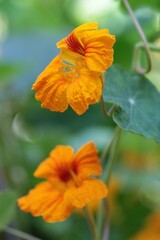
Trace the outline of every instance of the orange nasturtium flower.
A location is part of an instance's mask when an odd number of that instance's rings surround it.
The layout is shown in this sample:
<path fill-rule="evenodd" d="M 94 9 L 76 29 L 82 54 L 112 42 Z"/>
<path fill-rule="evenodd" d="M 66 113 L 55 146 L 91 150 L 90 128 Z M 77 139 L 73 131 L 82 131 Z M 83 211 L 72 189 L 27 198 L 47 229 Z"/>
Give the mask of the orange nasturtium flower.
<path fill-rule="evenodd" d="M 98 28 L 98 24 L 94 22 L 90 22 L 92 23 L 87 23 L 80 26 L 73 30 L 68 36 L 57 43 L 57 47 L 61 49 L 61 55 L 64 60 L 69 62 L 80 66 L 84 66 L 91 70 L 99 72 L 105 72 L 111 65 L 113 61 L 113 45 L 115 42 L 115 36 L 110 34 L 108 30 L 109 29 L 96 29 Z"/>
<path fill-rule="evenodd" d="M 43 72 L 40 74 L 32 88 L 32 89 L 37 91 L 35 95 L 36 99 L 42 102 L 41 106 L 48 109 L 52 111 L 58 111 L 63 112 L 67 109 L 69 104 L 75 112 L 79 115 L 83 113 L 87 110 L 89 104 L 92 104 L 98 102 L 101 96 L 102 92 L 102 82 L 98 73 L 93 71 L 91 71 L 86 68 L 76 68 L 72 66 L 62 63 L 59 55 L 53 59 Z"/>
<path fill-rule="evenodd" d="M 96 103 L 99 101 L 102 94 L 103 86 L 101 75 L 108 67 L 110 67 L 113 61 L 113 49 L 112 47 L 115 41 L 115 36 L 110 34 L 107 29 L 97 30 L 98 24 L 96 23 L 88 23 L 80 26 L 71 32 L 68 36 L 57 43 L 57 47 L 60 48 L 60 54 L 54 59 L 51 62 L 38 77 L 36 81 L 33 85 L 32 89 L 37 91 L 36 94 L 36 99 L 41 101 L 41 106 L 52 111 L 63 112 L 70 106 L 77 114 L 81 115 L 87 110 L 89 105 Z"/>
<path fill-rule="evenodd" d="M 74 209 L 80 209 L 87 205 L 90 202 L 94 200 L 103 198 L 107 196 L 108 190 L 105 184 L 93 176 L 100 176 L 102 170 L 94 143 L 90 142 L 82 146 L 75 154 L 72 148 L 73 147 L 60 145 L 53 149 L 50 154 L 48 158 L 43 161 L 39 166 L 34 173 L 34 176 L 40 178 L 45 178 L 46 180 L 40 183 L 33 189 L 29 191 L 28 195 L 22 197 L 18 199 L 19 206 L 23 211 L 32 213 L 35 216 L 42 216 L 46 222 L 52 222 L 63 221 L 69 217 Z"/>

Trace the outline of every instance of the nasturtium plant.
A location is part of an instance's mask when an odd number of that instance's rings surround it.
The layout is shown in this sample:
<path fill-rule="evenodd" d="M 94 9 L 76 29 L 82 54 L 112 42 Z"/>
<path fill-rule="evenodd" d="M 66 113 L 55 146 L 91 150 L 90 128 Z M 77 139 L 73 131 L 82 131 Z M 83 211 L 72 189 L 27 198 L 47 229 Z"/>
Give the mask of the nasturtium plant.
<path fill-rule="evenodd" d="M 117 105 L 117 109 L 113 112 L 113 120 L 123 129 L 134 133 L 141 134 L 146 137 L 154 139 L 158 142 L 160 142 L 160 94 L 156 88 L 146 77 L 139 74 L 126 72 L 117 66 L 112 66 L 105 75 L 105 84 L 103 94 L 104 101 Z"/>
<path fill-rule="evenodd" d="M 159 85 L 160 41 L 158 25 L 158 8 L 155 12 L 159 0 L 141 0 L 147 5 L 137 9 L 140 3 L 134 3 L 130 5 L 129 0 L 115 1 L 109 0 L 104 4 L 99 0 L 96 4 L 90 4 L 85 6 L 87 17 L 89 9 L 95 13 L 95 21 L 85 23 L 84 18 L 79 20 L 80 26 L 76 26 L 70 33 L 66 34 L 70 17 L 63 13 L 66 7 L 73 10 L 68 0 L 61 10 L 56 12 L 49 0 L 43 5 L 37 5 L 38 9 L 43 7 L 47 14 L 51 12 L 55 19 L 65 16 L 63 30 L 65 34 L 62 39 L 58 39 L 61 34 L 60 29 L 47 23 L 53 18 L 43 19 L 36 18 L 38 12 L 34 12 L 30 19 L 37 19 L 39 32 L 28 31 L 23 23 L 23 37 L 19 31 L 14 33 L 14 17 L 4 17 L 0 15 L 0 22 L 6 33 L 11 27 L 13 34 L 6 34 L 11 37 L 11 41 L 1 37 L 7 47 L 2 50 L 4 57 L 0 63 L 1 87 L 0 96 L 2 100 L 1 113 L 3 117 L 0 127 L 0 151 L 0 159 L 4 176 L 2 187 L 7 186 L 17 188 L 18 196 L 12 191 L 0 191 L 0 230 L 23 239 L 40 239 L 32 237 L 33 233 L 44 239 L 71 239 L 82 240 L 86 239 L 99 240 L 106 239 L 115 240 L 160 239 L 160 226 L 154 228 L 156 222 L 160 222 L 160 208 L 158 190 L 160 184 L 159 179 L 159 146 L 155 141 L 160 142 L 160 94 Z M 41 102 L 41 107 L 49 110 L 36 111 L 36 106 L 20 91 L 33 81 L 32 89 L 35 93 L 35 99 Z M 19 116 L 25 114 L 31 121 L 29 127 L 38 136 L 32 140 L 26 131 L 21 131 L 22 125 Z M 35 80 L 35 71 L 48 58 L 53 58 Z M 144 229 L 140 230 L 149 214 L 158 209 L 157 213 Z M 8 226 L 15 219 L 17 226 L 27 230 L 28 234 Z M 15 218 L 16 206 L 24 212 L 23 218 Z M 66 225 L 61 225 L 61 232 L 57 231 L 57 225 L 46 224 L 67 221 Z M 92 105 L 97 103 L 101 106 L 105 119 Z M 35 1 L 31 0 L 25 9 L 32 9 Z M 91 231 L 91 237 L 84 221 L 85 216 Z M 33 176 L 37 178 L 34 188 L 31 174 L 34 168 Z M 47 31 L 43 32 L 42 22 L 46 22 Z M 26 75 L 20 74 L 23 69 L 26 65 Z M 22 11 L 23 6 L 16 3 L 12 8 L 18 6 Z M 114 60 L 122 67 L 112 66 Z M 132 64 L 133 72 L 127 72 L 123 69 L 130 69 Z M 107 112 L 104 105 L 112 107 Z M 102 15 L 95 10 L 99 10 L 100 5 Z M 54 40 L 59 51 L 54 48 Z M 149 142 L 144 137 L 154 139 Z M 16 18 L 17 22 L 24 22 L 22 17 L 21 21 Z M 52 26 L 51 33 L 47 30 Z M 86 12 L 82 11 L 81 18 Z M 79 6 L 77 14 L 81 12 Z M 87 118 L 88 129 L 85 124 Z M 152 143 L 156 147 L 154 152 Z M 26 40 L 31 36 L 31 41 Z M 11 52 L 13 57 L 8 57 Z M 79 121 L 81 126 L 76 126 Z M 74 223 L 77 227 L 73 230 Z M 76 113 L 74 116 L 71 109 Z M 32 124 L 36 123 L 35 129 Z M 71 142 L 77 150 L 73 148 Z M 28 212 L 31 216 L 27 217 Z"/>

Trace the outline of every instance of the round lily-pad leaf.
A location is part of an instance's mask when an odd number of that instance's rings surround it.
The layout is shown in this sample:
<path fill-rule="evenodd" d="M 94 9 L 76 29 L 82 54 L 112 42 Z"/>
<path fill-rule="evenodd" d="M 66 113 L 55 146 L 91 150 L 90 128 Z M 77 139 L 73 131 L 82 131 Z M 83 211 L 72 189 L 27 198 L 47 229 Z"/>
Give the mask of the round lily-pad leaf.
<path fill-rule="evenodd" d="M 103 94 L 104 101 L 110 103 L 114 104 L 118 106 L 116 110 L 114 111 L 113 116 L 113 120 L 123 129 L 134 133 L 141 134 L 147 138 L 151 138 L 157 140 L 155 141 L 160 142 L 160 94 L 154 85 L 144 76 L 137 74 L 133 73 L 129 73 L 120 68 L 116 66 L 112 66 L 105 74 L 105 82 Z"/>

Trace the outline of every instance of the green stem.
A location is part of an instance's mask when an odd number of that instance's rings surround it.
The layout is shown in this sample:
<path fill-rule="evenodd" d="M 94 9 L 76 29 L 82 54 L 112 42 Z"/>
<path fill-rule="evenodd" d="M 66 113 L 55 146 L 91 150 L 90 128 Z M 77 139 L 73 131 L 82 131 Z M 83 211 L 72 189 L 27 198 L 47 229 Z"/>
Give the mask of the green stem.
<path fill-rule="evenodd" d="M 106 200 L 102 199 L 99 206 L 97 218 L 97 233 L 99 237 L 100 235 L 100 239 L 101 239 L 102 233 L 103 222 L 104 216 L 104 207 L 105 201 Z"/>
<path fill-rule="evenodd" d="M 148 46 L 151 51 L 156 52 L 160 52 L 160 46 L 155 45 L 157 44 L 152 43 L 148 43 Z M 135 45 L 139 48 L 143 48 L 144 50 L 144 44 L 141 42 L 140 42 Z"/>
<path fill-rule="evenodd" d="M 83 207 L 85 208 L 83 209 L 89 225 L 91 231 L 92 237 L 93 240 L 100 240 L 97 235 L 96 227 L 95 222 L 93 215 L 88 206 L 85 206 L 87 207 Z"/>
<path fill-rule="evenodd" d="M 108 145 L 107 144 L 103 151 L 101 157 L 101 164 L 103 164 L 106 158 L 112 144 L 113 138 Z"/>
<path fill-rule="evenodd" d="M 117 126 L 112 142 L 111 140 L 110 150 L 110 154 L 108 164 L 106 164 L 106 165 L 103 176 L 102 175 L 102 179 L 108 186 L 111 175 L 114 163 L 117 156 L 118 144 L 120 139 L 121 129 L 118 127 Z M 97 219 L 97 235 L 101 237 L 102 233 L 103 225 L 104 216 L 105 210 L 104 212 L 106 201 L 107 200 L 103 199 L 100 204 Z"/>
<path fill-rule="evenodd" d="M 109 184 L 109 182 L 111 175 L 114 163 L 116 159 L 117 155 L 118 146 L 120 138 L 121 133 L 121 129 L 118 127 L 117 126 L 114 137 L 110 151 L 110 154 L 108 164 L 106 165 L 106 169 L 104 170 L 104 174 L 102 175 L 102 179 L 105 183 L 106 181 L 106 184 Z"/>
<path fill-rule="evenodd" d="M 156 52 L 160 52 L 160 46 L 158 46 L 155 44 L 149 43 L 149 47 L 151 51 Z"/>
<path fill-rule="evenodd" d="M 101 100 L 102 111 L 105 116 L 110 117 L 114 111 L 117 107 L 114 103 L 108 111 L 105 109 L 105 105 L 104 100 L 102 95 Z"/>
<path fill-rule="evenodd" d="M 28 234 L 16 229 L 8 227 L 9 226 L 5 226 L 3 230 L 4 231 L 12 235 L 16 236 L 20 238 L 22 238 L 26 240 L 42 240 L 36 237 L 34 237 L 29 234 Z"/>
<path fill-rule="evenodd" d="M 151 69 L 151 60 L 150 53 L 147 40 L 145 35 L 135 15 L 128 1 L 129 0 L 122 0 L 131 17 L 136 28 L 138 32 L 143 43 L 146 54 L 147 59 L 148 63 L 147 69 L 145 69 L 141 67 L 136 66 L 136 65 L 134 66 L 136 71 L 141 74 L 145 74 L 149 72 Z M 134 55 L 134 59 L 138 56 Z M 137 52 L 134 53 L 137 54 Z M 134 62 L 135 64 L 135 61 Z"/>
<path fill-rule="evenodd" d="M 101 157 L 101 164 L 103 164 L 108 154 L 114 140 L 115 138 L 116 132 L 116 130 L 113 134 L 112 138 L 109 144 L 107 145 L 106 146 L 103 151 Z"/>

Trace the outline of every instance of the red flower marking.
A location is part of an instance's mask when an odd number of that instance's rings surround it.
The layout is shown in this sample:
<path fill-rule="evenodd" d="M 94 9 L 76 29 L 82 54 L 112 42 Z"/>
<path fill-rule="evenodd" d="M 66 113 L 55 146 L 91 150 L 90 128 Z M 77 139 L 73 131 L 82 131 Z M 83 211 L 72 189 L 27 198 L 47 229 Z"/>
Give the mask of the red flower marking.
<path fill-rule="evenodd" d="M 78 53 L 84 56 L 85 54 L 85 50 L 78 41 L 76 37 L 75 37 L 73 33 L 72 33 L 65 39 L 67 40 L 65 40 L 68 47 L 71 51 Z"/>

